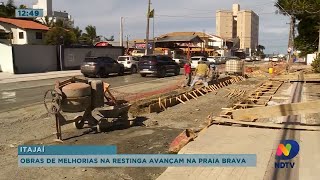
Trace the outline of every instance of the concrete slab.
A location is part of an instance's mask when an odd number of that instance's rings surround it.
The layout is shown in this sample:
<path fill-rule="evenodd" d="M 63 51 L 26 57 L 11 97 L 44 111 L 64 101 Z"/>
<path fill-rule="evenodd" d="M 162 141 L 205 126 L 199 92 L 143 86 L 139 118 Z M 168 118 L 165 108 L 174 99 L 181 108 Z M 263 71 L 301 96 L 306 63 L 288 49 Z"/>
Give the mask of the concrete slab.
<path fill-rule="evenodd" d="M 157 180 L 176 179 L 190 180 L 193 179 L 234 179 L 244 180 L 251 179 L 263 179 L 272 153 L 274 150 L 275 145 L 281 131 L 277 130 L 239 127 L 217 126 L 212 126 L 200 135 L 195 141 L 190 143 L 181 150 L 178 154 L 253 154 L 257 154 L 257 167 L 243 168 L 245 167 L 193 167 L 181 168 L 169 167 Z"/>
<path fill-rule="evenodd" d="M 300 149 L 299 156 L 300 160 L 299 165 L 300 163 L 299 170 L 299 179 L 308 180 L 319 179 L 320 175 L 320 153 L 319 155 L 320 147 L 320 142 L 319 140 L 320 136 L 320 132 L 300 132 Z"/>

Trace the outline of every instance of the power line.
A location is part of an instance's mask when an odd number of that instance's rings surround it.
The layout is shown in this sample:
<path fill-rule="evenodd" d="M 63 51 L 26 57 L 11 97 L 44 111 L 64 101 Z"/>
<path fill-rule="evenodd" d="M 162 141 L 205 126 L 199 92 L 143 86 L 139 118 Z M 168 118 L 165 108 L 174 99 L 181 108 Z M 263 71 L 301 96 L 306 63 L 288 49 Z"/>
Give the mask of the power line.
<path fill-rule="evenodd" d="M 195 18 L 212 19 L 216 18 L 217 16 L 198 16 L 182 15 L 169 15 L 159 14 L 155 16 L 162 18 L 160 17 L 175 18 Z M 267 13 L 261 13 L 257 15 L 270 14 L 276 14 L 273 12 L 269 12 Z M 229 16 L 218 16 L 220 17 L 231 17 Z"/>

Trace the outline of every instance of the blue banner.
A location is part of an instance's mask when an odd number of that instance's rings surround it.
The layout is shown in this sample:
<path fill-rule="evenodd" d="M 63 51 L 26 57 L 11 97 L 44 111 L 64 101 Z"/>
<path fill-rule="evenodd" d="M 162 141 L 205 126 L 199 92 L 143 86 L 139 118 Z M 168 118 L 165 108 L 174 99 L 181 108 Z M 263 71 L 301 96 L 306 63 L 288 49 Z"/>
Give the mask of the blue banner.
<path fill-rule="evenodd" d="M 216 167 L 256 167 L 256 154 L 173 154 L 153 154 L 155 155 L 147 154 L 118 154 L 116 155 L 18 155 L 18 165 L 21 167 L 192 167 L 196 167 L 200 166 L 209 167 L 215 166 Z"/>
<path fill-rule="evenodd" d="M 31 145 L 21 145 L 23 146 L 18 146 L 18 155 L 101 155 L 116 154 L 117 150 L 116 146 L 97 146 L 99 145 L 94 146 L 74 145 L 72 146 L 68 145 L 55 145 L 51 146 Z"/>

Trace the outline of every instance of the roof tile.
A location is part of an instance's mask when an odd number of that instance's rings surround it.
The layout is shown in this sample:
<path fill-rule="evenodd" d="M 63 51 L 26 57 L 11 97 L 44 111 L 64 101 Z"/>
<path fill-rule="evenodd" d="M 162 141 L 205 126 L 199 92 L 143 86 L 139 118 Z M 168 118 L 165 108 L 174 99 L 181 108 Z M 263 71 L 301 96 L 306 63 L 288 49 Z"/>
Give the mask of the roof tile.
<path fill-rule="evenodd" d="M 36 22 L 28 20 L 15 19 L 9 18 L 4 18 L 0 17 L 0 22 L 11 24 L 16 26 L 20 28 L 26 29 L 41 30 L 48 30 L 50 29 L 46 26 Z"/>

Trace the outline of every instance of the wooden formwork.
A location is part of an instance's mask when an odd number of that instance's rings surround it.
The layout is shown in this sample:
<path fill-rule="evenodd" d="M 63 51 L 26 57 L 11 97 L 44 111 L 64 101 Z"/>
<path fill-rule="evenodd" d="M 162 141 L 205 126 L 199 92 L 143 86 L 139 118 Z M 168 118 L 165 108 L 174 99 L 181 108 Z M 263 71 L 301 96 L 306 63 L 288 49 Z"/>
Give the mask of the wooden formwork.
<path fill-rule="evenodd" d="M 178 95 L 172 97 L 164 98 L 159 97 L 158 102 L 153 104 L 149 105 L 149 112 L 151 113 L 156 112 L 160 112 L 165 110 L 169 107 L 171 107 L 181 103 L 184 104 L 192 100 L 196 100 L 200 97 L 212 92 L 215 92 L 220 89 L 227 86 L 235 83 L 240 82 L 245 80 L 245 78 L 241 76 L 238 76 L 233 78 L 217 84 L 211 85 L 207 87 L 203 87 L 185 92 Z"/>
<path fill-rule="evenodd" d="M 232 119 L 232 111 L 239 109 L 244 109 L 258 107 L 262 107 L 266 106 L 271 99 L 274 94 L 276 93 L 283 83 L 284 82 L 268 81 L 267 82 L 261 83 L 259 87 L 252 92 L 246 99 L 241 101 L 238 103 L 234 104 L 232 108 L 225 108 L 221 113 L 219 117 Z M 255 119 L 250 120 L 254 122 Z"/>

